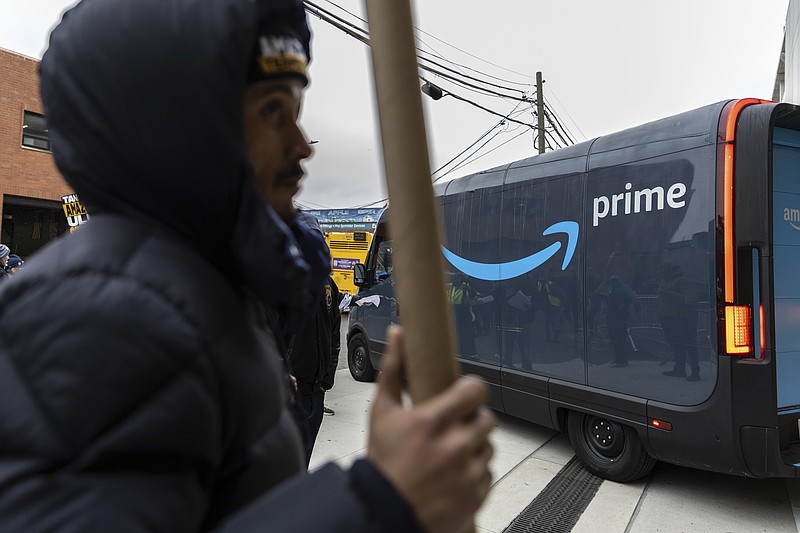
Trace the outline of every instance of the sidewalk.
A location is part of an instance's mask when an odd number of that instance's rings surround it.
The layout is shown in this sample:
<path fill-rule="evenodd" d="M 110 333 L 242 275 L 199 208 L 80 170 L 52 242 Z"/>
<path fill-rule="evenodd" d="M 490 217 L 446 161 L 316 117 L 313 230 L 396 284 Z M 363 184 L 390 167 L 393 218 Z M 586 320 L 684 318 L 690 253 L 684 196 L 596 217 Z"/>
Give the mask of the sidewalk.
<path fill-rule="evenodd" d="M 491 436 L 495 451 L 491 467 L 495 477 L 493 491 L 477 517 L 477 533 L 493 533 L 502 531 L 514 518 L 541 490 L 550 480 L 573 456 L 568 440 L 555 432 L 505 415 L 498 415 L 498 426 Z M 376 385 L 372 383 L 360 383 L 353 380 L 347 369 L 339 369 L 336 374 L 335 387 L 326 394 L 326 405 L 335 410 L 335 415 L 324 417 L 311 460 L 310 469 L 316 468 L 333 460 L 345 468 L 366 453 L 368 415 Z"/>
<path fill-rule="evenodd" d="M 696 532 L 750 532 L 793 533 L 798 531 L 793 513 L 800 513 L 800 506 L 792 504 L 790 492 L 800 497 L 799 481 L 778 479 L 760 480 L 706 472 L 659 463 L 651 476 L 635 483 L 621 484 L 604 481 L 572 530 L 576 533 L 603 533 Z M 574 456 L 567 435 L 505 415 L 497 414 L 498 424 L 491 437 L 495 450 L 491 466 L 495 478 L 492 491 L 476 519 L 476 533 L 501 533 L 528 505 Z M 335 410 L 335 415 L 324 417 L 310 463 L 311 470 L 333 460 L 345 468 L 366 453 L 368 415 L 376 385 L 354 381 L 345 367 L 336 372 L 335 386 L 326 396 L 326 405 Z"/>

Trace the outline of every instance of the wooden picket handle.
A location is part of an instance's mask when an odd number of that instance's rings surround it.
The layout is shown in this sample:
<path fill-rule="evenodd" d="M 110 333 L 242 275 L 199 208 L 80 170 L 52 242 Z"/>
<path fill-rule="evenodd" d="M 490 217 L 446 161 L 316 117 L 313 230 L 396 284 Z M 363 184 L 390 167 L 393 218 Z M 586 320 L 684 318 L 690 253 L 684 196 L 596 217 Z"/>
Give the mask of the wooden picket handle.
<path fill-rule="evenodd" d="M 418 403 L 442 391 L 456 379 L 457 373 L 450 306 L 446 294 L 443 258 L 440 247 L 440 230 L 433 190 L 415 47 L 410 0 L 365 0 L 368 14 L 373 70 L 380 124 L 385 172 L 389 197 L 389 218 L 393 247 L 393 275 L 396 279 L 396 292 L 402 315 L 401 319 L 404 330 L 405 363 L 412 402 Z"/>
<path fill-rule="evenodd" d="M 432 184 L 427 138 L 421 99 L 410 0 L 365 0 L 369 24 L 373 71 L 380 122 L 384 163 L 390 207 L 389 218 L 393 247 L 392 255 L 397 297 L 401 306 L 404 331 L 405 363 L 410 396 L 414 403 L 419 403 L 439 393 L 455 381 L 458 374 L 450 306 L 446 293 L 443 259 L 440 247 L 441 235 Z M 475 527 L 473 523 L 468 530 L 474 533 Z"/>

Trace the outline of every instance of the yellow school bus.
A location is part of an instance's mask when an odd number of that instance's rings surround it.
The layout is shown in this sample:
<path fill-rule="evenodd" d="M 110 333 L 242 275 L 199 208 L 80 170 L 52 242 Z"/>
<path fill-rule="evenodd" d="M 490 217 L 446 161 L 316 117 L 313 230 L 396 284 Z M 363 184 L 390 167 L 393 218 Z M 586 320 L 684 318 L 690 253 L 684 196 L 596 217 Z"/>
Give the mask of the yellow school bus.
<path fill-rule="evenodd" d="M 333 278 L 340 292 L 353 295 L 357 290 L 353 282 L 353 268 L 356 263 L 364 263 L 371 243 L 373 234 L 366 231 L 340 232 L 332 231 L 326 233 L 326 241 L 330 249 L 332 260 Z"/>

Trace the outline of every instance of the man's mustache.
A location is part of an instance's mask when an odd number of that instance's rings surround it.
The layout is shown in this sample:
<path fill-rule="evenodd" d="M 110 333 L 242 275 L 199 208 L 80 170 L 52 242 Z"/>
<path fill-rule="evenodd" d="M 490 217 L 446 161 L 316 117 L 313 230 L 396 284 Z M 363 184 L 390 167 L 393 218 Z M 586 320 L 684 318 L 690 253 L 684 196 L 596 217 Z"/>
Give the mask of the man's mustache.
<path fill-rule="evenodd" d="M 298 163 L 293 165 L 278 172 L 276 178 L 277 182 L 288 182 L 293 183 L 300 180 L 304 175 L 304 171 L 301 165 Z"/>

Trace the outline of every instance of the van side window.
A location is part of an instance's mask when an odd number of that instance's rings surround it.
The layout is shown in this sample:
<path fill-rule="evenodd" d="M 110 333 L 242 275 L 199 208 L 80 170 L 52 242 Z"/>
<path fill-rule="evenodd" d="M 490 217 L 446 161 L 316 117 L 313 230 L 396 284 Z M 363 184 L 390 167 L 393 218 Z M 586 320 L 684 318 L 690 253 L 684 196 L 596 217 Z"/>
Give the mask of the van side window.
<path fill-rule="evenodd" d="M 376 266 L 375 270 L 376 282 L 381 282 L 391 276 L 393 270 L 392 261 L 392 241 L 384 241 L 379 244 L 376 262 Z"/>

